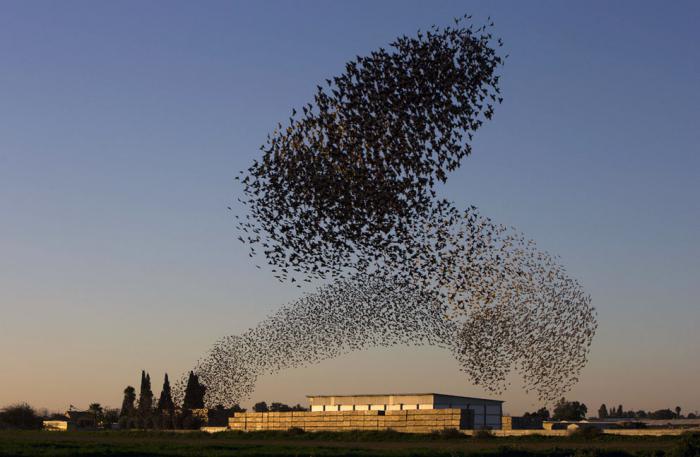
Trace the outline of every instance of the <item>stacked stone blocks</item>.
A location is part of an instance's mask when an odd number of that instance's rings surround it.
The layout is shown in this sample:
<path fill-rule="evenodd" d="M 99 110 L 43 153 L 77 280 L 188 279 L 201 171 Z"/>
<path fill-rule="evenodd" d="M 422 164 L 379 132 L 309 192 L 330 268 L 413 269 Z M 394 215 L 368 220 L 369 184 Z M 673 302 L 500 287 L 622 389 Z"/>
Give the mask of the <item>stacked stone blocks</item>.
<path fill-rule="evenodd" d="M 372 431 L 392 430 L 411 433 L 428 433 L 448 429 L 468 429 L 473 428 L 473 416 L 468 409 L 448 409 L 405 410 L 387 411 L 368 410 L 360 411 L 322 411 L 251 413 L 236 413 L 229 420 L 229 429 L 243 431 L 286 430 L 293 428 L 299 428 L 306 431 L 349 431 L 353 430 Z"/>

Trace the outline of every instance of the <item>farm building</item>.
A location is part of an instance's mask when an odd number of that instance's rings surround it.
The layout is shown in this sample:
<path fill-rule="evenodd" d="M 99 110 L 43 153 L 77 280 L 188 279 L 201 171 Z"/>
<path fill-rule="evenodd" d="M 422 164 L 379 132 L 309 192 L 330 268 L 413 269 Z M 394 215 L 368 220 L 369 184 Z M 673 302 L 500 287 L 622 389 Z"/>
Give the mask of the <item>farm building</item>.
<path fill-rule="evenodd" d="M 276 412 L 259 413 L 255 412 L 236 413 L 229 420 L 229 429 L 245 431 L 266 430 L 286 430 L 292 428 L 299 428 L 307 431 L 394 430 L 403 432 L 426 433 L 448 429 L 469 430 L 486 428 L 501 429 L 502 401 L 431 393 L 423 394 L 374 394 L 352 395 L 308 395 L 311 411 Z"/>
<path fill-rule="evenodd" d="M 473 428 L 486 428 L 501 429 L 502 401 L 489 399 L 431 393 L 410 393 L 408 394 L 369 394 L 347 395 L 307 395 L 312 411 L 361 411 L 366 410 L 389 411 L 414 410 L 452 409 L 469 409 L 473 417 Z"/>

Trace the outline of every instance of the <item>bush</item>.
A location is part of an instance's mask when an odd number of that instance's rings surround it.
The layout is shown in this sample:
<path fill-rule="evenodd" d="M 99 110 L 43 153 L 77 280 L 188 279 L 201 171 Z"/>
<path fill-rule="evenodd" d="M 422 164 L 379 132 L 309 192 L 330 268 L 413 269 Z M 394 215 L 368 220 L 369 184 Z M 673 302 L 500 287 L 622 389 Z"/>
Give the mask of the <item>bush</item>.
<path fill-rule="evenodd" d="M 140 425 L 139 421 L 137 418 L 133 417 L 128 417 L 127 424 L 127 428 L 130 429 L 136 429 L 141 428 Z"/>
<path fill-rule="evenodd" d="M 590 426 L 582 426 L 578 429 L 573 431 L 569 434 L 570 438 L 588 440 L 596 438 L 604 435 L 603 431 L 599 428 Z"/>
<path fill-rule="evenodd" d="M 0 429 L 4 428 L 19 429 L 41 429 L 42 425 L 42 418 L 38 416 L 34 409 L 26 403 L 21 403 L 19 404 L 11 405 L 4 408 L 0 412 Z"/>
<path fill-rule="evenodd" d="M 643 429 L 647 428 L 647 427 L 646 423 L 637 421 L 628 421 L 630 422 L 625 422 L 621 424 L 621 427 L 625 429 Z"/>
<path fill-rule="evenodd" d="M 481 430 L 477 430 L 474 434 L 473 437 L 477 439 L 490 439 L 495 437 L 491 430 L 487 429 L 479 429 Z"/>
<path fill-rule="evenodd" d="M 203 426 L 202 420 L 196 416 L 188 415 L 182 418 L 182 429 L 197 430 Z"/>
<path fill-rule="evenodd" d="M 293 435 L 300 435 L 305 433 L 305 432 L 302 428 L 298 427 L 292 427 L 287 430 L 287 432 L 288 434 Z"/>
<path fill-rule="evenodd" d="M 602 452 L 596 449 L 577 449 L 573 455 L 573 457 L 597 457 L 601 456 Z"/>
<path fill-rule="evenodd" d="M 442 439 L 462 439 L 468 436 L 462 433 L 458 429 L 452 428 L 446 428 L 438 431 L 433 432 L 433 435 Z"/>
<path fill-rule="evenodd" d="M 129 428 L 129 418 L 126 416 L 121 416 L 118 420 L 119 427 L 120 429 L 125 430 Z"/>
<path fill-rule="evenodd" d="M 700 457 L 700 433 L 686 433 L 682 435 L 680 442 L 668 453 L 669 457 Z"/>

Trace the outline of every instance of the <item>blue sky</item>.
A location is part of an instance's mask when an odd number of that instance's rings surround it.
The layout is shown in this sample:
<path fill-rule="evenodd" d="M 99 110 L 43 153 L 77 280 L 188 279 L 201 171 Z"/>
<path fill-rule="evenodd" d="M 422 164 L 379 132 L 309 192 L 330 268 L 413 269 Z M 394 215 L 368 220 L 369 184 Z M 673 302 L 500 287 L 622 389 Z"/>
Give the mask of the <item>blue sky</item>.
<path fill-rule="evenodd" d="M 698 351 L 700 347 L 700 234 L 699 82 L 700 3 L 694 2 L 140 2 L 41 2 L 0 1 L 0 362 L 0 404 L 21 400 L 57 409 L 93 401 L 118 405 L 123 386 L 137 381 L 141 367 L 152 371 L 152 377 L 183 372 L 220 336 L 242 331 L 282 304 L 299 296 L 298 289 L 274 283 L 268 272 L 257 270 L 237 241 L 230 211 L 239 189 L 232 178 L 258 155 L 258 148 L 274 125 L 310 99 L 317 83 L 342 71 L 345 61 L 385 45 L 395 37 L 469 13 L 480 23 L 490 15 L 509 55 L 502 78 L 505 101 L 476 138 L 473 155 L 451 177 L 443 193 L 461 205 L 474 204 L 498 222 L 518 227 L 543 248 L 556 254 L 592 295 L 601 326 L 581 382 L 570 395 L 596 406 L 602 402 L 621 402 L 637 409 L 676 406 L 700 410 Z M 369 351 L 263 379 L 254 398 L 298 402 L 310 391 L 448 390 L 456 394 L 482 393 L 463 378 L 447 355 L 434 349 Z M 515 386 L 503 396 L 515 413 L 538 403 Z M 348 375 L 359 371 L 369 373 L 360 380 Z M 424 376 L 426 363 L 435 377 Z M 55 382 L 38 387 L 49 376 Z"/>

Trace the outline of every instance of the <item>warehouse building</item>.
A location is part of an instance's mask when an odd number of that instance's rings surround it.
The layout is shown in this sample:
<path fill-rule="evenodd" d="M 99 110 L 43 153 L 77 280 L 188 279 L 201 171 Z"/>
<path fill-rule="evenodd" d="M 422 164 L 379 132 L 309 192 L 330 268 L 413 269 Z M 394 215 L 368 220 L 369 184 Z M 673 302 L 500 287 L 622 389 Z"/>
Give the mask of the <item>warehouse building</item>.
<path fill-rule="evenodd" d="M 426 433 L 448 429 L 469 430 L 488 428 L 493 429 L 502 429 L 502 401 L 431 393 L 421 394 L 374 394 L 352 395 L 308 395 L 311 411 L 277 412 L 258 413 L 254 412 L 235 413 L 229 420 L 229 429 L 245 431 L 266 430 L 287 430 L 291 428 L 298 428 L 308 431 L 342 431 L 357 430 L 376 431 L 389 429 L 403 432 Z"/>
<path fill-rule="evenodd" d="M 501 429 L 502 401 L 489 399 L 431 393 L 420 393 L 398 394 L 389 394 L 332 395 L 307 395 L 312 411 L 361 411 L 366 410 L 389 411 L 412 410 L 451 409 L 470 410 L 473 417 L 473 428 L 479 429 L 484 428 Z"/>

